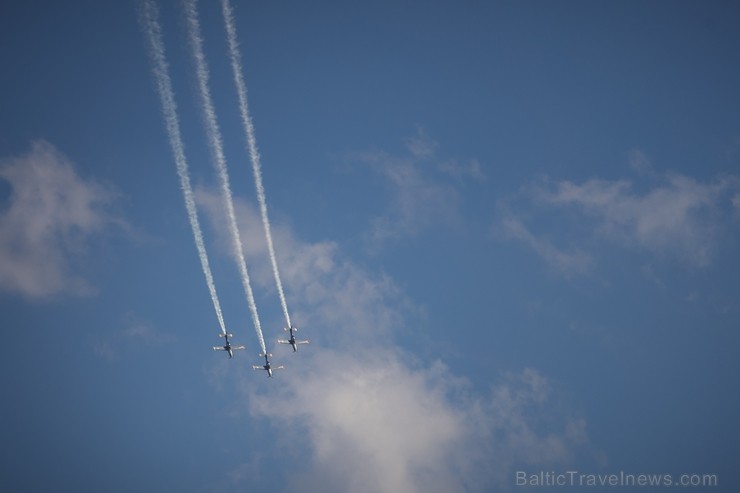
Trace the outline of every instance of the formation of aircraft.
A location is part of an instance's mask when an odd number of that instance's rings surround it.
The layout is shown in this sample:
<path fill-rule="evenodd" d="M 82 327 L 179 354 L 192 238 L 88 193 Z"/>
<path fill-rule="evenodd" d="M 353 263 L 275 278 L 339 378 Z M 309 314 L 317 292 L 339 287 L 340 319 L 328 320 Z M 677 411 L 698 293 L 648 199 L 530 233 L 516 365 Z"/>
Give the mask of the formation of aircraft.
<path fill-rule="evenodd" d="M 254 365 L 252 366 L 254 370 L 266 370 L 268 377 L 273 377 L 273 370 L 281 369 L 285 369 L 283 365 L 272 367 L 268 357 L 272 357 L 272 354 L 259 353 L 259 356 L 265 358 L 265 365 Z"/>
<path fill-rule="evenodd" d="M 233 358 L 233 351 L 246 349 L 244 345 L 236 346 L 232 345 L 230 339 L 234 335 L 232 333 L 218 333 L 219 337 L 226 339 L 223 346 L 213 346 L 213 351 L 226 351 L 229 355 L 229 359 Z M 254 370 L 263 370 L 267 372 L 268 377 L 273 377 L 273 370 L 284 369 L 283 365 L 277 366 L 273 366 L 270 361 L 272 354 L 268 353 L 260 353 L 259 356 L 265 360 L 263 365 L 252 365 Z M 297 351 L 297 345 L 309 344 L 309 340 L 297 340 L 294 333 L 299 328 L 292 326 L 283 329 L 289 333 L 289 338 L 286 340 L 278 340 L 277 342 L 281 344 L 290 344 L 293 349 L 293 353 Z"/>
<path fill-rule="evenodd" d="M 297 352 L 297 345 L 304 344 L 309 344 L 309 340 L 296 340 L 294 333 L 295 331 L 299 331 L 297 327 L 291 326 L 292 327 L 282 329 L 285 331 L 290 331 L 290 336 L 288 340 L 278 340 L 277 342 L 281 344 L 289 344 L 293 347 L 293 352 Z"/>
<path fill-rule="evenodd" d="M 229 337 L 233 337 L 233 334 L 229 333 L 225 333 L 221 332 L 218 336 L 225 339 L 225 344 L 222 346 L 214 346 L 213 349 L 215 351 L 226 351 L 229 355 L 230 360 L 233 356 L 233 351 L 237 350 L 241 350 L 245 349 L 245 345 L 237 346 L 232 346 L 229 340 Z"/>

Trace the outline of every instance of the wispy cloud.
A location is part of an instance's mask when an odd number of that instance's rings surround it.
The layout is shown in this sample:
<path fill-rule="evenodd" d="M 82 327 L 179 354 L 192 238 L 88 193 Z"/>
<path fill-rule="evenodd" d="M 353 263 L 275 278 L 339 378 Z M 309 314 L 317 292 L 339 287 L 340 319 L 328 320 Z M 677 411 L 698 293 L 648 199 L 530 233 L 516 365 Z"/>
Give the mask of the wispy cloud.
<path fill-rule="evenodd" d="M 368 151 L 351 153 L 350 158 L 368 166 L 385 180 L 389 195 L 388 206 L 382 214 L 373 218 L 371 228 L 366 238 L 371 250 L 377 249 L 391 242 L 406 237 L 412 237 L 434 226 L 454 224 L 459 218 L 460 195 L 458 189 L 464 178 L 472 178 L 478 182 L 486 178 L 478 160 L 472 160 L 466 164 L 461 164 L 455 160 L 438 158 L 439 144 L 428 136 L 423 130 L 419 129 L 416 135 L 405 140 L 407 154 L 396 155 L 381 151 Z"/>
<path fill-rule="evenodd" d="M 125 314 L 119 324 L 121 327 L 114 332 L 109 334 L 105 337 L 97 339 L 93 345 L 93 352 L 103 359 L 111 361 L 116 360 L 119 356 L 122 349 L 128 349 L 132 347 L 159 347 L 174 343 L 176 339 L 175 335 L 164 331 L 156 327 L 149 321 L 143 320 L 135 314 L 129 312 Z"/>
<path fill-rule="evenodd" d="M 449 184 L 433 181 L 427 176 L 419 162 L 415 158 L 393 156 L 383 152 L 367 153 L 357 155 L 361 160 L 368 164 L 386 180 L 390 193 L 389 205 L 385 213 L 374 218 L 368 237 L 369 246 L 376 248 L 404 237 L 412 237 L 424 230 L 438 224 L 450 224 L 458 218 L 459 196 L 456 190 Z"/>
<path fill-rule="evenodd" d="M 649 175 L 655 172 L 651 161 L 646 154 L 642 151 L 638 149 L 633 149 L 628 152 L 628 161 L 631 168 L 637 172 L 641 174 Z"/>
<path fill-rule="evenodd" d="M 369 272 L 348 259 L 334 242 L 306 243 L 295 237 L 290 229 L 276 222 L 274 238 L 287 290 L 295 301 L 295 320 L 313 344 L 295 356 L 276 347 L 275 360 L 288 366 L 278 385 L 256 386 L 251 374 L 241 383 L 252 416 L 270 421 L 278 435 L 275 442 L 302 449 L 302 462 L 293 466 L 286 491 L 359 493 L 383 491 L 427 492 L 490 491 L 492 486 L 511 484 L 511 468 L 520 464 L 548 466 L 569 463 L 588 441 L 583 420 L 559 405 L 559 393 L 545 376 L 531 368 L 494 377 L 491 388 L 479 394 L 465 378 L 454 374 L 441 362 L 424 363 L 396 343 L 394 334 L 411 323 L 408 314 L 415 306 L 388 276 Z M 257 211 L 237 199 L 236 209 L 245 238 L 258 238 L 262 231 Z M 255 277 L 261 290 L 272 284 L 264 245 L 250 243 L 247 248 L 262 255 L 265 273 Z M 198 194 L 200 204 L 216 207 L 217 201 L 202 189 Z M 278 333 L 265 334 L 272 342 Z M 287 371 L 301 378 L 288 378 Z M 215 226 L 225 236 L 224 226 Z M 206 215 L 218 220 L 218 213 Z"/>
<path fill-rule="evenodd" d="M 469 178 L 479 182 L 486 181 L 486 176 L 480 163 L 477 159 L 472 159 L 466 163 L 462 163 L 456 160 L 451 160 L 440 162 L 438 165 L 438 169 L 442 172 L 449 175 L 459 182 L 462 182 L 464 179 Z"/>
<path fill-rule="evenodd" d="M 160 346 L 172 343 L 176 340 L 175 335 L 157 330 L 151 323 L 137 320 L 131 320 L 129 325 L 121 332 L 122 337 L 126 340 L 134 342 L 137 344 L 143 344 L 147 346 Z"/>
<path fill-rule="evenodd" d="M 523 243 L 544 259 L 555 271 L 568 277 L 576 275 L 588 274 L 592 269 L 594 264 L 593 256 L 581 250 L 576 250 L 569 252 L 556 247 L 553 243 L 546 239 L 537 237 L 528 230 L 521 220 L 511 215 L 505 215 L 495 229 L 502 234 L 504 238 L 517 240 Z"/>
<path fill-rule="evenodd" d="M 654 172 L 650 160 L 640 150 L 632 150 L 628 156 L 630 166 L 645 178 L 637 182 L 628 179 L 608 180 L 594 178 L 578 183 L 566 180 L 556 181 L 546 179 L 526 188 L 516 197 L 500 201 L 500 218 L 493 226 L 506 232 L 508 238 L 521 241 L 541 256 L 549 265 L 566 274 L 588 273 L 595 264 L 596 252 L 582 249 L 569 253 L 555 245 L 550 238 L 569 236 L 569 241 L 589 245 L 600 242 L 649 253 L 659 257 L 676 260 L 685 265 L 700 268 L 711 264 L 718 248 L 732 227 L 740 184 L 740 177 L 728 175 L 702 181 L 682 174 L 670 172 L 662 174 Z M 525 226 L 524 217 L 546 216 L 553 220 L 539 223 L 539 228 Z M 573 225 L 578 223 L 578 229 L 559 232 L 549 227 L 543 230 L 543 224 Z"/>
<path fill-rule="evenodd" d="M 114 193 L 92 180 L 84 179 L 77 174 L 71 161 L 51 144 L 44 141 L 35 141 L 27 154 L 0 159 L 0 178 L 10 184 L 11 193 L 0 214 L 0 289 L 33 297 L 42 297 L 58 294 L 83 294 L 91 292 L 90 284 L 72 269 L 72 260 L 84 254 L 90 239 L 118 220 L 109 212 L 109 206 L 115 197 Z"/>
<path fill-rule="evenodd" d="M 428 136 L 424 129 L 418 126 L 416 135 L 405 139 L 406 147 L 414 157 L 421 159 L 433 158 L 436 154 L 439 147 L 438 142 Z"/>
<path fill-rule="evenodd" d="M 642 193 L 633 191 L 633 184 L 626 180 L 611 181 L 594 179 L 578 184 L 568 181 L 562 181 L 547 189 L 538 190 L 535 198 L 543 203 L 558 206 L 574 206 L 577 211 L 597 221 L 596 233 L 602 237 L 630 247 L 640 248 L 656 254 L 670 254 L 689 264 L 701 267 L 710 264 L 718 239 L 718 230 L 722 227 L 732 200 L 729 194 L 737 190 L 740 183 L 736 177 L 725 177 L 702 183 L 690 177 L 672 173 L 665 176 L 661 183 Z"/>

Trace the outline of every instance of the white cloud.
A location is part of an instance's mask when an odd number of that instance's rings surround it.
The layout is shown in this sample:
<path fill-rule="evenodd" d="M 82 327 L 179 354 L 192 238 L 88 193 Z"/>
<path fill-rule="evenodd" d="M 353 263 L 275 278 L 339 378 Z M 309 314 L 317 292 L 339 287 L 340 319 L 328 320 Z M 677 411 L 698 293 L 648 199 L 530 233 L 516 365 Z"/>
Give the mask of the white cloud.
<path fill-rule="evenodd" d="M 43 297 L 59 293 L 78 294 L 89 292 L 90 288 L 86 281 L 73 272 L 70 261 L 84 253 L 87 242 L 93 235 L 102 231 L 113 219 L 106 209 L 113 198 L 113 194 L 92 180 L 86 180 L 78 176 L 71 162 L 51 144 L 36 140 L 27 154 L 0 160 L 0 179 L 10 184 L 11 192 L 7 203 L 0 214 L 0 289 L 33 297 Z"/>
<path fill-rule="evenodd" d="M 504 199 L 498 204 L 500 219 L 494 223 L 494 231 L 502 231 L 505 237 L 520 241 L 533 250 L 557 271 L 567 275 L 589 273 L 595 264 L 596 253 L 587 249 L 600 242 L 646 252 L 659 257 L 673 259 L 691 267 L 704 267 L 710 265 L 721 243 L 728 238 L 737 215 L 740 178 L 730 175 L 703 182 L 678 173 L 656 174 L 646 156 L 638 149 L 629 154 L 630 165 L 648 178 L 636 183 L 626 179 L 608 180 L 593 178 L 580 183 L 565 180 L 554 182 L 546 179 L 526 188 L 517 196 Z M 576 241 L 582 246 L 569 252 L 558 246 L 551 238 L 567 238 L 572 245 Z M 527 227 L 524 216 L 533 218 Z M 546 221 L 537 221 L 534 227 L 536 218 L 548 217 Z M 545 225 L 559 224 L 557 230 Z"/>
<path fill-rule="evenodd" d="M 393 281 L 383 274 L 372 274 L 347 259 L 335 243 L 308 244 L 294 237 L 289 229 L 273 223 L 275 245 L 292 317 L 312 343 L 294 355 L 287 348 L 276 348 L 275 360 L 286 365 L 286 373 L 276 375 L 281 385 L 255 386 L 254 375 L 247 375 L 241 383 L 253 416 L 270 421 L 281 446 L 302 448 L 301 460 L 293 463 L 286 491 L 359 493 L 380 492 L 439 492 L 488 491 L 494 485 L 511 485 L 511 468 L 519 464 L 548 466 L 567 463 L 587 441 L 584 422 L 555 405 L 558 397 L 545 377 L 532 369 L 499 377 L 484 395 L 478 395 L 466 379 L 452 374 L 442 363 L 425 364 L 395 344 L 393 334 L 408 325 L 407 312 L 415 308 Z M 235 204 L 243 237 L 247 238 L 258 289 L 269 288 L 270 282 L 266 254 L 257 239 L 263 234 L 254 209 L 237 200 Z M 225 235 L 219 202 L 210 191 L 200 190 L 197 196 L 221 235 Z M 264 334 L 269 342 L 278 334 Z"/>
<path fill-rule="evenodd" d="M 301 357 L 311 359 L 300 379 L 287 379 L 275 395 L 249 391 L 252 415 L 266 418 L 294 437 L 306 436 L 306 446 L 311 452 L 307 470 L 297 470 L 298 480 L 289 491 L 340 491 L 350 493 L 383 492 L 437 492 L 488 491 L 495 486 L 501 489 L 511 484 L 512 470 L 524 466 L 548 468 L 572 463 L 578 450 L 589 447 L 585 421 L 559 408 L 549 381 L 533 368 L 501 376 L 486 395 L 476 395 L 464 379 L 454 376 L 441 364 L 414 369 L 405 359 L 408 355 L 392 351 L 382 354 L 356 356 L 352 351 L 313 350 Z"/>
<path fill-rule="evenodd" d="M 450 445 L 457 445 L 465 433 L 464 424 L 437 385 L 425 373 L 412 371 L 395 358 L 382 355 L 369 361 L 358 360 L 349 353 L 323 350 L 313 357 L 318 361 L 330 361 L 337 371 L 317 371 L 301 379 L 276 401 L 253 395 L 254 413 L 279 421 L 282 426 L 299 419 L 308 428 L 310 447 L 314 453 L 313 464 L 320 472 L 343 484 L 345 492 L 389 491 L 459 491 L 450 477 L 455 472 L 450 470 L 454 458 Z"/>
<path fill-rule="evenodd" d="M 631 247 L 641 248 L 657 254 L 672 254 L 688 264 L 702 267 L 709 264 L 718 241 L 717 235 L 727 207 L 723 202 L 732 203 L 727 194 L 738 189 L 738 180 L 732 177 L 718 179 L 708 183 L 702 183 L 692 178 L 677 174 L 668 174 L 662 183 L 642 194 L 633 191 L 632 183 L 625 180 L 612 181 L 592 179 L 579 185 L 568 181 L 557 182 L 553 190 L 539 190 L 535 199 L 545 203 L 560 206 L 574 206 L 582 213 L 597 220 L 597 233 L 603 237 Z"/>

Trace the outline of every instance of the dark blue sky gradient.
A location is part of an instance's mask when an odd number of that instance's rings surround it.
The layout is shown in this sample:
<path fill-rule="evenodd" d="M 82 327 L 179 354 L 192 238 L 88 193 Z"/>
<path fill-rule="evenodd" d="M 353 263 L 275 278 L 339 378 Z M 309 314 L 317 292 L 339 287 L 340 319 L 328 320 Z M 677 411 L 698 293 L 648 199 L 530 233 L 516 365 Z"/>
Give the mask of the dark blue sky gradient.
<path fill-rule="evenodd" d="M 736 459 L 740 454 L 738 371 L 740 178 L 740 8 L 734 1 L 531 2 L 233 2 L 276 244 L 293 318 L 313 344 L 294 355 L 274 345 L 283 322 L 257 223 L 250 222 L 256 205 L 218 3 L 200 2 L 201 19 L 214 97 L 245 242 L 266 340 L 286 370 L 269 381 L 250 369 L 259 349 L 218 209 L 207 200 L 218 192 L 202 124 L 181 5 L 161 1 L 161 19 L 187 155 L 226 323 L 246 349 L 230 361 L 211 351 L 218 329 L 194 247 L 134 2 L 6 2 L 0 9 L 0 171 L 33 163 L 32 142 L 45 141 L 70 162 L 79 183 L 101 190 L 108 200 L 97 209 L 105 225 L 44 238 L 44 247 L 23 239 L 37 216 L 10 221 L 19 186 L 0 173 L 0 312 L 2 316 L 0 441 L 5 459 L 0 467 L 0 490 L 17 492 L 170 491 L 377 491 L 360 479 L 374 473 L 414 488 L 427 491 L 423 468 L 442 471 L 437 485 L 456 491 L 515 491 L 514 471 L 577 470 L 586 473 L 714 473 L 720 478 L 716 492 L 737 491 Z M 415 426 L 448 414 L 472 422 L 472 402 L 480 404 L 493 430 L 443 443 L 491 453 L 490 459 L 462 455 L 454 468 L 444 454 L 416 462 L 403 455 L 409 442 L 426 443 L 410 424 L 390 443 L 350 436 L 331 406 L 352 385 L 386 366 L 397 372 L 397 418 L 412 412 L 401 396 L 416 396 L 429 413 L 408 417 Z M 518 417 L 534 432 L 530 443 L 514 432 L 518 422 L 505 420 L 496 389 L 514 389 L 530 368 L 547 382 L 548 393 L 533 386 Z M 47 280 L 43 259 L 60 263 L 68 287 L 42 296 L 25 291 L 7 277 L 11 264 Z M 331 360 L 347 365 L 346 377 L 326 378 Z M 541 452 L 548 436 L 565 444 L 551 456 Z M 567 434 L 565 423 L 584 423 L 586 439 Z M 404 464 L 399 473 L 379 459 L 387 452 Z M 312 400 L 300 391 L 333 388 Z M 356 303 L 342 304 L 346 293 L 358 293 Z M 17 259 L 47 251 L 26 265 Z M 414 155 L 414 143 L 433 150 Z"/>

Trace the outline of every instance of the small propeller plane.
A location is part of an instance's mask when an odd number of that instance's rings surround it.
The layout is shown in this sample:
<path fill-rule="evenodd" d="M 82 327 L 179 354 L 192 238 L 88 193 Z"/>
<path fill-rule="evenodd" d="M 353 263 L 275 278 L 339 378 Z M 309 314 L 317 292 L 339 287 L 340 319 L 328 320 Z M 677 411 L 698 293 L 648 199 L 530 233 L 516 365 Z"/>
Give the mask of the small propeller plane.
<path fill-rule="evenodd" d="M 293 347 L 293 352 L 297 352 L 297 345 L 302 344 L 309 344 L 309 340 L 296 340 L 294 333 L 296 331 L 298 331 L 298 328 L 292 326 L 288 328 L 284 328 L 284 331 L 290 331 L 290 338 L 287 340 L 278 340 L 277 342 L 281 344 L 289 344 Z"/>
<path fill-rule="evenodd" d="M 265 358 L 265 365 L 254 365 L 252 366 L 254 370 L 265 370 L 270 378 L 273 376 L 273 369 L 275 370 L 280 369 L 284 369 L 284 366 L 282 365 L 276 367 L 272 367 L 268 357 L 272 357 L 272 354 L 266 353 L 260 353 L 259 356 Z"/>
<path fill-rule="evenodd" d="M 232 346 L 229 340 L 230 337 L 233 337 L 233 334 L 222 332 L 218 334 L 220 338 L 225 338 L 225 344 L 222 346 L 214 346 L 213 349 L 215 351 L 226 351 L 229 355 L 230 360 L 233 356 L 233 350 L 245 350 L 245 345 L 237 346 Z"/>

